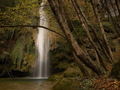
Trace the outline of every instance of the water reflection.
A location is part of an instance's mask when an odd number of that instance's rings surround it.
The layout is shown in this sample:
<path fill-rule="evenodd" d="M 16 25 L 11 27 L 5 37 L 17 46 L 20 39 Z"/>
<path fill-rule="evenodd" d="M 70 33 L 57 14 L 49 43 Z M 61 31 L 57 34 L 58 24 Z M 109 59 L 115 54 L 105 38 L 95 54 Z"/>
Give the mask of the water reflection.
<path fill-rule="evenodd" d="M 0 90 L 49 90 L 44 88 L 48 88 L 45 86 L 43 86 L 43 84 L 45 81 L 46 80 L 34 79 L 0 79 Z"/>

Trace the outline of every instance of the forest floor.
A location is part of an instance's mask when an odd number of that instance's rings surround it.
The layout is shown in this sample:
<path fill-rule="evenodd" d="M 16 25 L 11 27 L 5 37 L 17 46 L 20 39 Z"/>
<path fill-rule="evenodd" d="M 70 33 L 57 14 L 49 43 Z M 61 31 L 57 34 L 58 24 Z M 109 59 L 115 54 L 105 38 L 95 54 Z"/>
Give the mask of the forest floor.
<path fill-rule="evenodd" d="M 120 90 L 120 81 L 119 81 L 115 79 L 104 77 L 100 77 L 88 79 L 84 79 L 74 78 L 70 77 L 72 78 L 64 78 L 60 80 L 55 83 L 54 81 L 54 83 L 51 81 L 47 81 L 41 85 L 41 87 L 42 85 L 41 90 Z"/>
<path fill-rule="evenodd" d="M 95 90 L 120 90 L 120 81 L 119 81 L 115 79 L 108 78 L 102 77 L 98 77 L 98 79 L 97 77 L 95 81 L 93 81 L 94 87 Z"/>

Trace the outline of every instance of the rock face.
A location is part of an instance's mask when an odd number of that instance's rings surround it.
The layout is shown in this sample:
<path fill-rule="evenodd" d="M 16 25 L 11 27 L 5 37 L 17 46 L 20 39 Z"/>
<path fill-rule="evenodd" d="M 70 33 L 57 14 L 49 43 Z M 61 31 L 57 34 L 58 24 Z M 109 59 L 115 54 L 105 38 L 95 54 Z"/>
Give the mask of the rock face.
<path fill-rule="evenodd" d="M 33 66 L 34 62 L 36 59 L 35 43 L 37 30 L 36 28 L 24 27 L 18 27 L 17 25 L 37 25 L 38 23 L 38 17 L 39 13 L 38 12 L 38 8 L 30 9 L 34 6 L 37 6 L 38 0 L 34 0 L 35 4 L 33 5 L 33 2 L 31 1 L 25 2 L 20 0 L 18 3 L 16 0 L 10 0 L 9 2 L 6 0 L 1 0 L 2 6 L 0 10 L 0 25 L 3 26 L 9 25 L 12 26 L 16 25 L 16 27 L 12 28 L 8 27 L 9 28 L 0 28 L 0 77 L 11 76 L 18 76 L 23 73 L 27 75 L 28 75 L 28 73 L 32 71 Z M 9 10 L 7 9 L 8 7 L 9 9 Z M 23 8 L 25 9 L 20 9 Z M 14 7 L 14 11 L 13 9 Z"/>
<path fill-rule="evenodd" d="M 113 67 L 112 72 L 111 70 L 111 75 L 110 76 L 119 80 L 120 80 L 120 59 Z"/>
<path fill-rule="evenodd" d="M 24 72 L 25 73 L 31 72 L 33 67 L 33 64 L 35 60 L 35 45 L 34 43 L 35 41 L 32 36 L 32 32 L 31 35 L 27 36 L 23 38 L 24 34 L 23 34 L 18 37 L 19 36 L 14 37 L 18 40 L 12 40 L 9 42 L 9 40 L 5 39 L 2 40 L 8 42 L 10 43 L 8 43 L 7 44 L 5 48 L 5 45 L 0 47 L 0 52 L 1 50 L 0 55 L 0 76 L 6 77 L 11 76 L 13 77 L 14 76 L 18 75 L 17 76 L 20 74 L 17 75 L 17 72 L 22 73 Z M 5 30 L 4 33 L 5 34 L 6 34 Z M 7 34 L 6 37 L 8 37 Z M 28 33 L 30 33 L 29 31 Z M 2 38 L 4 38 L 3 36 Z M 1 46 L 1 42 L 0 44 Z M 27 75 L 29 74 L 25 74 Z"/>

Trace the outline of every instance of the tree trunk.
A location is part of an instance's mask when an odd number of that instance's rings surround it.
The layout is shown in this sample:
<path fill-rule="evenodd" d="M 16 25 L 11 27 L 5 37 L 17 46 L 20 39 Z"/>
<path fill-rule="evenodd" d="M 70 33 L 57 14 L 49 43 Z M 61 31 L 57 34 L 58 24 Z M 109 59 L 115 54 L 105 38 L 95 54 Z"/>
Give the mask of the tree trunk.
<path fill-rule="evenodd" d="M 101 68 L 94 63 L 91 59 L 81 48 L 78 44 L 74 37 L 73 36 L 67 23 L 66 16 L 64 15 L 64 11 L 62 7 L 61 6 L 62 2 L 61 4 L 62 1 L 56 0 L 48 0 L 48 1 L 53 12 L 61 28 L 66 36 L 67 39 L 71 46 L 73 51 L 78 59 L 82 61 L 80 62 L 82 62 L 93 71 L 98 75 L 100 75 L 104 74 L 104 73 Z"/>
<path fill-rule="evenodd" d="M 111 59 L 111 62 L 115 62 L 112 60 L 114 60 L 112 52 L 110 47 L 109 46 L 107 38 L 105 34 L 104 28 L 101 21 L 100 17 L 98 13 L 98 9 L 94 6 L 97 4 L 93 3 L 95 2 L 91 0 L 92 5 L 94 9 L 94 12 L 96 16 L 97 20 L 99 24 L 102 35 L 104 43 L 106 47 L 106 51 L 107 51 Z"/>
<path fill-rule="evenodd" d="M 73 54 L 75 58 L 76 62 L 78 65 L 83 75 L 88 78 L 91 77 L 90 73 L 87 68 L 79 59 L 75 54 L 74 52 Z"/>
<path fill-rule="evenodd" d="M 79 16 L 79 18 L 81 20 L 82 23 L 85 31 L 86 31 L 87 34 L 87 37 L 88 37 L 89 41 L 93 47 L 96 52 L 96 56 L 99 57 L 98 59 L 99 59 L 99 61 L 102 67 L 103 67 L 104 69 L 107 70 L 106 66 L 105 65 L 101 57 L 101 55 L 98 48 L 95 44 L 93 40 L 89 30 L 89 26 L 90 25 L 85 15 L 83 12 L 81 8 L 78 4 L 76 0 L 71 0 L 73 4 L 75 3 L 74 8 L 76 6 L 77 8 L 74 9 L 77 9 L 78 8 L 78 16 Z M 77 11 L 77 10 L 76 10 Z M 96 35 L 97 36 L 97 35 Z M 99 65 L 99 64 L 98 64 Z"/>
<path fill-rule="evenodd" d="M 112 16 L 112 15 L 109 8 L 109 7 L 107 3 L 109 2 L 105 2 L 105 3 L 101 0 L 100 1 L 102 5 L 105 9 L 110 17 L 110 19 L 111 19 L 113 24 L 115 28 L 115 30 L 119 37 L 120 35 L 119 28 L 120 28 L 119 24 L 116 22 Z M 93 9 L 95 9 L 94 7 Z M 91 0 L 91 1 L 92 1 L 93 0 Z M 108 0 L 106 0 L 106 1 L 107 1 Z M 120 15 L 119 14 L 119 16 L 120 16 Z"/>
<path fill-rule="evenodd" d="M 115 0 L 116 5 L 119 15 L 120 18 L 120 11 L 119 4 L 120 2 L 117 0 Z"/>

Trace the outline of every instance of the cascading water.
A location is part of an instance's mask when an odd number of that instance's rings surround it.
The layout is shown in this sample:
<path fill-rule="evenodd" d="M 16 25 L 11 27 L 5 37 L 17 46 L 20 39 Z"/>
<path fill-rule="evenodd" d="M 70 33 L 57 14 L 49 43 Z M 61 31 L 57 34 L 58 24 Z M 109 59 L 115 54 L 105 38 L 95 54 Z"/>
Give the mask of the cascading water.
<path fill-rule="evenodd" d="M 48 62 L 48 58 L 49 46 L 49 42 L 48 31 L 43 28 L 38 28 L 38 34 L 36 44 L 38 56 L 36 57 L 38 57 L 36 62 L 36 66 L 34 70 L 34 77 L 41 78 L 47 78 L 49 74 L 48 71 L 49 73 L 48 66 L 49 66 Z M 38 25 L 48 27 L 48 22 L 47 19 L 48 21 L 46 13 L 43 9 L 44 9 L 44 4 L 46 3 L 41 3 L 40 12 L 39 10 L 40 16 L 40 24 Z"/>

